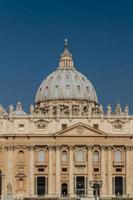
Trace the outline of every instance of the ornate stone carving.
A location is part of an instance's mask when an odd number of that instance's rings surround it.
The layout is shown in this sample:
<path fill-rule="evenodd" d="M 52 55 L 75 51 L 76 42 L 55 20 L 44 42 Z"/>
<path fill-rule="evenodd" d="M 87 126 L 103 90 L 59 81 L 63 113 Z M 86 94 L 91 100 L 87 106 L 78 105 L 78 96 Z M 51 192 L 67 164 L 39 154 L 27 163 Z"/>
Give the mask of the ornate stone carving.
<path fill-rule="evenodd" d="M 56 150 L 58 151 L 62 148 L 60 147 L 62 146 L 58 145 L 54 147 L 56 148 Z"/>
<path fill-rule="evenodd" d="M 14 108 L 12 104 L 9 106 L 9 115 L 15 114 L 14 113 Z"/>
<path fill-rule="evenodd" d="M 30 114 L 33 115 L 34 113 L 34 107 L 32 103 L 30 106 Z"/>
<path fill-rule="evenodd" d="M 104 114 L 103 107 L 100 103 L 99 110 L 100 115 L 101 114 Z"/>
<path fill-rule="evenodd" d="M 117 103 L 115 111 L 115 114 L 120 115 L 122 114 L 122 111 L 120 103 Z"/>
<path fill-rule="evenodd" d="M 48 145 L 48 149 L 51 150 L 55 149 L 54 148 L 54 145 Z"/>
<path fill-rule="evenodd" d="M 12 195 L 12 187 L 11 183 L 8 183 L 7 188 L 7 193 L 8 195 Z"/>
<path fill-rule="evenodd" d="M 129 107 L 127 106 L 125 106 L 124 112 L 125 110 L 125 115 L 128 115 L 129 113 Z"/>
<path fill-rule="evenodd" d="M 108 104 L 107 109 L 107 115 L 111 115 L 112 109 L 110 105 L 111 104 Z"/>
<path fill-rule="evenodd" d="M 38 119 L 35 123 L 35 124 L 38 129 L 42 129 L 45 130 L 46 129 L 48 125 L 48 121 L 41 119 L 39 121 Z"/>
<path fill-rule="evenodd" d="M 82 134 L 84 129 L 83 130 L 83 126 L 81 125 L 77 127 L 77 132 L 80 134 Z"/>
<path fill-rule="evenodd" d="M 69 150 L 73 150 L 74 149 L 74 145 L 69 145 Z"/>

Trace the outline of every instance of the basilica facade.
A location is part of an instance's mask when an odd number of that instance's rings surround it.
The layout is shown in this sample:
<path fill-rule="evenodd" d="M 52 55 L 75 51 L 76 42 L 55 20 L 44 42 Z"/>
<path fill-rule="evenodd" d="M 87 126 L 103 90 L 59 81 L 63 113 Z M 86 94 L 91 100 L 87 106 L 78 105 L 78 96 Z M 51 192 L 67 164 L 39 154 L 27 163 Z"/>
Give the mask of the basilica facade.
<path fill-rule="evenodd" d="M 103 197 L 113 197 L 117 195 L 129 197 L 133 196 L 133 116 L 129 115 L 129 110 L 127 105 L 123 110 L 118 102 L 114 111 L 110 105 L 108 105 L 106 111 L 101 104 L 99 104 L 96 92 L 90 81 L 80 72 L 76 69 L 71 55 L 68 49 L 67 41 L 65 41 L 64 51 L 60 56 L 58 68 L 44 80 L 38 89 L 35 100 L 35 104 L 30 106 L 29 113 L 24 112 L 20 101 L 17 104 L 15 109 L 12 104 L 6 111 L 1 104 L 0 109 L 0 194 L 2 199 L 6 199 L 7 195 L 12 195 L 14 198 L 35 197 L 43 196 L 49 198 L 76 197 L 78 196 L 91 199 L 96 195 Z"/>

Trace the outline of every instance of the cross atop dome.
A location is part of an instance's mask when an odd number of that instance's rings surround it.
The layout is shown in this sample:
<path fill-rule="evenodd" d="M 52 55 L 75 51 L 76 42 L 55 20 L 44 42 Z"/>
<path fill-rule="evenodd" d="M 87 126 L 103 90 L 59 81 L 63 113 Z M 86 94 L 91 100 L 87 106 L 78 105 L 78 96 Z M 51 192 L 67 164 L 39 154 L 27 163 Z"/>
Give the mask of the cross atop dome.
<path fill-rule="evenodd" d="M 66 37 L 64 41 L 65 43 L 65 47 L 69 46 L 68 45 L 68 39 Z"/>
<path fill-rule="evenodd" d="M 64 42 L 64 50 L 62 54 L 60 55 L 59 68 L 60 69 L 73 69 L 74 67 L 73 59 L 72 58 L 72 54 L 69 52 L 68 47 L 68 39 L 65 39 Z"/>

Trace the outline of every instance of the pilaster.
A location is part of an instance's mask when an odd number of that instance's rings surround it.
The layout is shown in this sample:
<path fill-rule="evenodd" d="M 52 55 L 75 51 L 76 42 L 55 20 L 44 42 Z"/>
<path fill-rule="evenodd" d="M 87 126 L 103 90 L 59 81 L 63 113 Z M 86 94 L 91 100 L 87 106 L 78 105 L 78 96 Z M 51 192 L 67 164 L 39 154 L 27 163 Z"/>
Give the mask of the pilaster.
<path fill-rule="evenodd" d="M 61 196 L 61 192 L 60 179 L 60 146 L 56 146 L 56 196 L 59 197 Z"/>
<path fill-rule="evenodd" d="M 109 146 L 108 149 L 108 196 L 112 196 L 112 146 Z"/>
<path fill-rule="evenodd" d="M 101 192 L 101 196 L 105 196 L 106 194 L 106 182 L 105 167 L 105 154 L 106 146 L 101 146 L 101 179 L 102 183 Z"/>
<path fill-rule="evenodd" d="M 93 147 L 92 146 L 88 146 L 88 155 L 87 164 L 88 168 L 87 183 L 87 197 L 89 198 L 93 197 L 93 190 L 90 186 L 89 181 L 92 181 L 93 179 L 93 175 L 92 177 L 93 172 L 92 163 L 92 159 L 93 153 L 92 155 Z"/>
<path fill-rule="evenodd" d="M 48 172 L 48 195 L 51 196 L 53 195 L 53 187 L 52 189 L 53 183 L 53 146 L 49 146 L 48 148 L 49 152 L 49 157 Z"/>
<path fill-rule="evenodd" d="M 131 146 L 126 146 L 126 195 L 128 195 L 129 196 L 131 192 L 131 187 L 130 174 L 131 174 L 130 169 L 130 156 Z"/>
<path fill-rule="evenodd" d="M 28 147 L 29 155 L 29 194 L 30 196 L 34 196 L 34 146 L 30 146 Z"/>
<path fill-rule="evenodd" d="M 69 193 L 70 197 L 73 197 L 74 195 L 74 182 L 73 169 L 74 165 L 73 158 L 73 146 L 69 146 Z"/>

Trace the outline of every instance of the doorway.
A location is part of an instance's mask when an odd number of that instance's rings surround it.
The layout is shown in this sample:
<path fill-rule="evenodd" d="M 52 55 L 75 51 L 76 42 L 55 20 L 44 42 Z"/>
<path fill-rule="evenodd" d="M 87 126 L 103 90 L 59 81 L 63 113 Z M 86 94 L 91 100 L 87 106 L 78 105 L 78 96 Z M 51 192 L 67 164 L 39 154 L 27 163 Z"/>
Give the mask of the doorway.
<path fill-rule="evenodd" d="M 123 195 L 123 177 L 119 176 L 117 177 L 115 177 L 115 195 Z"/>
<path fill-rule="evenodd" d="M 62 196 L 67 196 L 68 192 L 68 187 L 66 183 L 63 183 L 61 186 L 61 192 Z"/>
<path fill-rule="evenodd" d="M 46 191 L 45 190 L 45 184 L 46 180 L 45 182 L 45 177 L 37 177 L 37 194 L 38 196 L 42 196 L 45 195 Z"/>
<path fill-rule="evenodd" d="M 83 176 L 77 176 L 76 179 L 76 192 L 77 196 L 79 196 L 84 197 L 85 195 L 85 177 Z"/>

